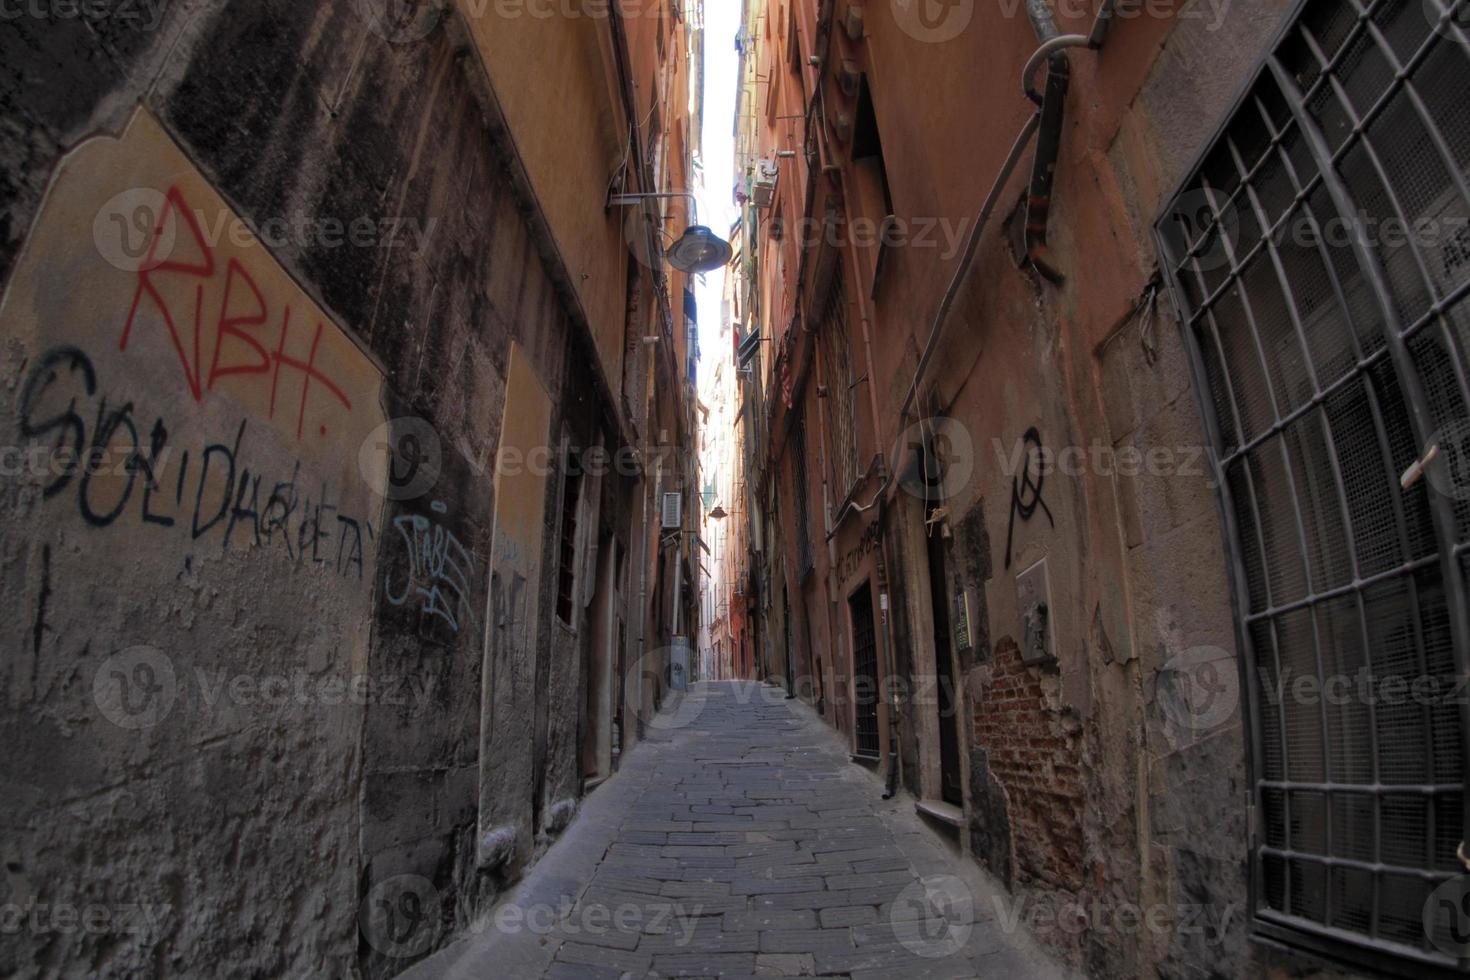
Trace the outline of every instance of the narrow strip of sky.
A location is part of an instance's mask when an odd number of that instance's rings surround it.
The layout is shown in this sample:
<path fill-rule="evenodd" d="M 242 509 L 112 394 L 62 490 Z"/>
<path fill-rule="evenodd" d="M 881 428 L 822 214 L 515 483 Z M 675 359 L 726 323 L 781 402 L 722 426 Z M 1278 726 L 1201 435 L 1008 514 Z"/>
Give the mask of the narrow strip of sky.
<path fill-rule="evenodd" d="M 730 226 L 740 216 L 732 197 L 734 185 L 733 162 L 734 151 L 733 128 L 739 69 L 735 44 L 740 26 L 742 0 L 706 0 L 704 6 L 705 32 L 704 111 L 702 142 L 703 183 L 698 192 L 700 219 L 722 238 L 728 237 Z M 729 359 L 731 351 L 718 340 L 725 273 L 723 269 L 705 275 L 695 289 L 700 318 L 700 344 L 703 356 L 700 369 L 700 385 L 712 374 L 717 358 Z"/>

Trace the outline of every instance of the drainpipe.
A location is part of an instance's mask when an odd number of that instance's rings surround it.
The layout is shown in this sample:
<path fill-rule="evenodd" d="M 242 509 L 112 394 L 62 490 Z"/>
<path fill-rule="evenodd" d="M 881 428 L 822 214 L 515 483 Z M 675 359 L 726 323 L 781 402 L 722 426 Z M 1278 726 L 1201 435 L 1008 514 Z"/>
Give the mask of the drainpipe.
<path fill-rule="evenodd" d="M 837 645 L 839 596 L 838 563 L 834 533 L 835 527 L 832 510 L 833 505 L 826 454 L 828 439 L 826 424 L 826 406 L 819 403 L 825 399 L 819 399 L 817 416 L 819 428 L 818 463 L 822 477 L 822 508 L 825 541 L 828 557 L 828 585 L 826 590 L 829 597 L 829 637 L 833 638 L 834 654 Z M 812 334 L 813 378 L 819 389 L 826 388 L 828 399 L 833 393 L 825 378 L 825 358 L 814 348 L 821 340 L 811 328 L 806 327 Z M 831 660 L 835 680 L 840 680 L 834 656 Z M 851 682 L 852 659 L 849 655 L 848 674 Z"/>
<path fill-rule="evenodd" d="M 913 404 L 928 364 L 936 348 L 965 276 L 975 257 L 981 234 L 987 224 L 1006 182 L 1019 162 L 1021 154 L 1041 124 L 1043 113 L 1038 112 L 1029 119 L 1018 136 L 978 216 L 952 279 L 941 302 L 898 420 L 898 429 L 891 457 L 896 461 L 904 423 Z M 1113 15 L 1117 0 L 1104 0 L 1090 35 L 1059 35 L 1047 40 L 1028 61 L 1023 76 L 1023 88 L 1027 97 L 1043 106 L 1046 100 L 1033 89 L 1032 80 L 1041 63 L 1056 53 L 1071 47 L 1100 48 Z M 867 505 L 850 501 L 848 507 L 860 513 L 876 507 L 892 487 L 894 468 L 890 467 L 883 482 Z M 1029 12 L 1042 13 L 1055 31 L 1045 0 L 1027 0 Z"/>
<path fill-rule="evenodd" d="M 1051 197 L 1060 148 L 1066 96 L 1070 85 L 1070 63 L 1064 48 L 1089 44 L 1091 38 L 1070 34 L 1065 44 L 1058 31 L 1047 0 L 1026 0 L 1027 13 L 1043 49 L 1029 61 L 1024 77 L 1024 88 L 1027 96 L 1040 107 L 1039 133 L 1026 207 L 1024 236 L 1027 261 L 1044 277 L 1055 284 L 1064 278 L 1051 260 L 1047 242 Z M 1033 83 L 1035 65 L 1042 56 L 1049 60 L 1044 98 L 1036 93 Z"/>
<path fill-rule="evenodd" d="M 886 539 L 881 534 L 876 559 L 880 590 L 880 603 L 884 620 L 886 645 L 885 669 L 890 679 L 888 697 L 889 767 L 882 799 L 891 799 L 896 795 L 901 775 L 902 762 L 898 746 L 898 699 L 892 682 L 897 676 L 895 657 L 896 648 L 892 618 L 892 604 L 889 598 L 889 579 L 886 552 Z M 883 515 L 881 510 L 877 521 L 881 527 Z"/>
<path fill-rule="evenodd" d="M 1025 241 L 1027 261 L 1050 282 L 1059 283 L 1064 277 L 1051 261 L 1047 243 L 1050 207 L 1056 166 L 1059 155 L 1066 97 L 1070 86 L 1070 63 L 1065 49 L 1076 47 L 1100 49 L 1113 17 L 1116 0 L 1103 0 L 1089 35 L 1060 35 L 1046 0 L 1026 0 L 1027 11 L 1041 46 L 1028 62 L 1023 73 L 1023 88 L 1027 97 L 1039 106 L 1041 111 L 1040 132 L 1025 215 Z M 1037 93 L 1034 84 L 1035 73 L 1044 59 L 1048 62 L 1045 96 Z"/>
<path fill-rule="evenodd" d="M 974 223 L 966 248 L 959 261 L 954 274 L 937 311 L 930 334 L 916 368 L 915 374 L 898 417 L 898 428 L 890 458 L 897 461 L 905 421 L 914 402 L 925 372 L 947 323 L 950 312 L 977 253 L 981 235 L 991 216 L 1007 181 L 1017 166 L 1039 123 L 1040 114 L 1033 114 L 1024 125 L 998 175 L 995 182 Z M 867 505 L 850 501 L 847 506 L 860 513 L 870 510 L 882 501 L 891 487 L 896 467 L 888 467 L 883 481 Z"/>

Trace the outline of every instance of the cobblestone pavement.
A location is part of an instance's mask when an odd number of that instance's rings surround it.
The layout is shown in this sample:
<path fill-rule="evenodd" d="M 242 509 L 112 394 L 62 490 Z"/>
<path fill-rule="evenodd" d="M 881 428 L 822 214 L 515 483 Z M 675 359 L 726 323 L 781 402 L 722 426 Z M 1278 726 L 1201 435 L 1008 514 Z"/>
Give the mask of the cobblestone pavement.
<path fill-rule="evenodd" d="M 646 742 L 630 755 L 618 776 L 595 792 L 572 828 L 478 932 L 411 971 L 413 976 L 619 980 L 632 977 L 849 977 L 854 979 L 1066 976 L 1018 931 L 1004 931 L 1000 890 L 917 820 L 910 800 L 882 801 L 879 780 L 847 759 L 839 738 L 806 707 L 768 686 L 703 684 L 653 722 Z"/>

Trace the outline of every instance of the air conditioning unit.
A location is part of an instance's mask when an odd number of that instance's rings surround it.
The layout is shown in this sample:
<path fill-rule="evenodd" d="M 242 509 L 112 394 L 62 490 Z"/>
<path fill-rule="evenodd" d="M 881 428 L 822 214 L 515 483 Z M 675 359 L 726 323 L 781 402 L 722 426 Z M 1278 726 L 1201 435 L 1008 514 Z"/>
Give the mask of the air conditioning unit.
<path fill-rule="evenodd" d="M 752 203 L 759 208 L 765 208 L 770 207 L 774 200 L 776 185 L 779 172 L 779 166 L 777 160 L 763 159 L 756 161 L 752 184 Z"/>
<path fill-rule="evenodd" d="M 682 528 L 682 494 L 677 491 L 663 494 L 662 519 L 662 530 L 678 530 Z"/>

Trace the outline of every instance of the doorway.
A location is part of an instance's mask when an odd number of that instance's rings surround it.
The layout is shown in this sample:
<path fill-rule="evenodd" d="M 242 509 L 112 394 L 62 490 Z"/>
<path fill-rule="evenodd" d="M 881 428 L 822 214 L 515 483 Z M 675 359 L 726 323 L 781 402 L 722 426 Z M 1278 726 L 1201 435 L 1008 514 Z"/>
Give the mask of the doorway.
<path fill-rule="evenodd" d="M 942 540 L 935 532 L 927 536 L 928 565 L 930 576 L 930 591 L 934 629 L 935 679 L 935 709 L 937 713 L 941 769 L 941 797 L 944 802 L 957 806 L 963 805 L 952 658 L 951 629 Z"/>
<path fill-rule="evenodd" d="M 880 754 L 876 634 L 874 621 L 871 584 L 864 583 L 849 600 L 852 628 L 853 671 L 856 755 L 876 759 Z"/>

